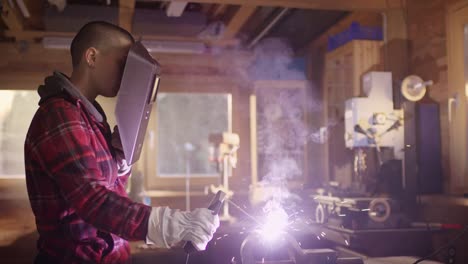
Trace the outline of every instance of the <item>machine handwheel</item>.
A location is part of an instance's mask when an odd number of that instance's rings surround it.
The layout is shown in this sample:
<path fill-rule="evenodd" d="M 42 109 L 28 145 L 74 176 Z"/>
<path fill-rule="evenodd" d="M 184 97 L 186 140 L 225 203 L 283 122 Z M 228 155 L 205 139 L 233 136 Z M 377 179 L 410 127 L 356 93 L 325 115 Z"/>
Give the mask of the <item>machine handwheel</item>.
<path fill-rule="evenodd" d="M 315 211 L 315 218 L 316 222 L 322 224 L 326 222 L 327 222 L 328 218 L 328 212 L 327 208 L 323 208 L 325 207 L 321 204 L 318 204 Z"/>
<path fill-rule="evenodd" d="M 386 221 L 390 216 L 391 212 L 391 208 L 390 204 L 387 199 L 378 198 L 373 200 L 372 200 L 370 204 L 368 214 L 369 216 L 373 221 L 381 223 Z"/>

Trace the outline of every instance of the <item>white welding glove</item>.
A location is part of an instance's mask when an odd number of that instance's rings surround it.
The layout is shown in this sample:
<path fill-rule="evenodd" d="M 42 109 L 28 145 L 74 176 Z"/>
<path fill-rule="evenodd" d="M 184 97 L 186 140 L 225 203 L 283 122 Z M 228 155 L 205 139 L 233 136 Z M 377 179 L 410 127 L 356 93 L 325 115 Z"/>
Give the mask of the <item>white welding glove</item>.
<path fill-rule="evenodd" d="M 208 243 L 212 238 L 216 230 L 219 226 L 219 219 L 218 215 L 213 215 L 213 211 L 201 207 L 190 212 L 177 210 L 166 207 L 153 207 L 150 216 L 148 224 L 148 231 L 146 239 L 146 243 L 155 245 L 162 248 L 169 248 L 177 244 L 182 241 L 191 241 L 194 246 L 197 250 L 205 250 Z"/>

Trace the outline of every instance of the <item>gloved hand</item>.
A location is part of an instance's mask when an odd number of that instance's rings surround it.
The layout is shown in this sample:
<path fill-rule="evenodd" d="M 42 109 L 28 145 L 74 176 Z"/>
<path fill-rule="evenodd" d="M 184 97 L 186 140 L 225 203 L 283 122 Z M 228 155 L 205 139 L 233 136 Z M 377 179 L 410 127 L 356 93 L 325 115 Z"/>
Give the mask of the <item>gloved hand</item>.
<path fill-rule="evenodd" d="M 120 135 L 119 131 L 117 126 L 114 126 L 114 130 L 112 134 L 112 138 L 111 143 L 113 147 L 116 154 L 116 158 L 118 169 L 118 175 L 120 176 L 125 175 L 131 170 L 131 166 L 127 164 L 124 153 Z"/>
<path fill-rule="evenodd" d="M 211 210 L 203 208 L 199 208 L 189 212 L 172 209 L 165 207 L 153 207 L 150 216 L 148 224 L 148 231 L 146 239 L 146 244 L 153 244 L 158 247 L 169 248 L 177 244 L 182 241 L 191 241 L 197 250 L 205 250 L 208 243 L 212 238 L 216 230 L 219 226 L 219 219 L 218 215 L 214 215 Z"/>

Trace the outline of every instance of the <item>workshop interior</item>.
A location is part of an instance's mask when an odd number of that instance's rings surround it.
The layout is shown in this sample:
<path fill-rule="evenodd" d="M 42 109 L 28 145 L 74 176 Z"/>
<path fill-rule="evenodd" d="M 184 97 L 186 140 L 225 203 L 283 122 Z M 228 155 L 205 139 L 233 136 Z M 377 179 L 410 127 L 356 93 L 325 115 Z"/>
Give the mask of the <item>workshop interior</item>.
<path fill-rule="evenodd" d="M 38 235 L 26 188 L 23 148 L 25 136 L 39 102 L 37 88 L 47 76 L 57 70 L 70 75 L 72 67 L 69 52 L 71 41 L 79 28 L 88 22 L 98 20 L 110 22 L 131 32 L 137 41 L 129 51 L 118 95 L 113 98 L 98 97 L 111 128 L 118 124 L 126 159 L 132 166 L 132 175 L 127 186 L 128 196 L 135 202 L 184 210 L 206 207 L 218 213 L 221 223 L 206 250 L 187 253 L 187 246 L 168 249 L 157 248 L 139 240 L 130 242 L 133 263 L 328 264 L 468 264 L 468 74 L 468 0 L 201 0 L 188 2 L 183 0 L 1 0 L 0 8 L 0 263 L 33 263 Z"/>

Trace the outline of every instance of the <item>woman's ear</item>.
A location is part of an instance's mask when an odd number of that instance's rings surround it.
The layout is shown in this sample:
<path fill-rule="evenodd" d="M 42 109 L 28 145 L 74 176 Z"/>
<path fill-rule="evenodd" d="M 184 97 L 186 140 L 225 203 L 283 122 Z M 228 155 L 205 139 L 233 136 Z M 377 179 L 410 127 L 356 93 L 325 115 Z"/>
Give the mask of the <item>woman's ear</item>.
<path fill-rule="evenodd" d="M 96 63 L 96 59 L 98 52 L 96 48 L 92 47 L 91 47 L 86 50 L 85 55 L 86 65 L 87 63 L 88 67 L 94 68 Z"/>

